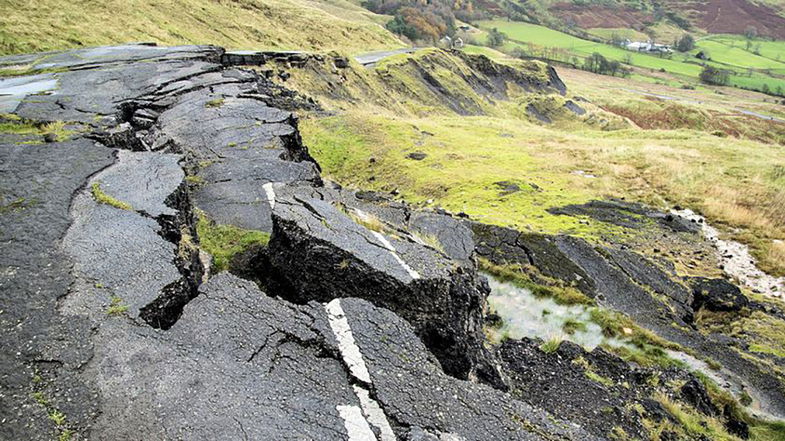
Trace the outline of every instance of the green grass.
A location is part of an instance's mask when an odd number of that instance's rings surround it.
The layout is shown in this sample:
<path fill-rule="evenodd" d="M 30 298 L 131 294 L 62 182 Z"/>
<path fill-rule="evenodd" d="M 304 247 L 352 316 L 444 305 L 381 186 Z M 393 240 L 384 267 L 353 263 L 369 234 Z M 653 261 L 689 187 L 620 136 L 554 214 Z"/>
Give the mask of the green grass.
<path fill-rule="evenodd" d="M 785 440 L 785 422 L 758 422 L 750 426 L 750 441 L 778 441 Z"/>
<path fill-rule="evenodd" d="M 479 221 L 540 233 L 565 233 L 591 238 L 632 234 L 589 219 L 550 215 L 548 208 L 612 197 L 621 197 L 665 208 L 678 204 L 698 210 L 708 217 L 710 222 L 751 232 L 747 237 L 736 232 L 736 239 L 750 243 L 763 268 L 775 274 L 785 273 L 785 265 L 772 241 L 785 238 L 785 219 L 781 205 L 785 198 L 785 190 L 775 170 L 785 167 L 779 146 L 728 137 L 719 142 L 717 137 L 698 128 L 602 131 L 587 129 L 564 130 L 525 123 L 514 113 L 505 117 L 466 117 L 434 116 L 427 118 L 413 118 L 381 113 L 374 114 L 359 109 L 337 116 L 301 121 L 301 130 L 312 155 L 318 160 L 327 176 L 348 186 L 383 191 L 398 190 L 403 198 L 414 203 L 439 205 L 454 212 L 466 212 Z M 515 182 L 522 190 L 503 194 L 496 183 L 501 181 Z M 416 149 L 429 155 L 422 162 L 407 159 L 405 154 Z M 765 134 L 767 121 L 751 121 L 745 129 L 756 128 Z M 598 176 L 591 180 L 575 174 L 576 169 L 586 171 Z"/>
<path fill-rule="evenodd" d="M 109 195 L 103 191 L 99 182 L 94 182 L 91 186 L 91 192 L 93 197 L 96 202 L 114 207 L 123 210 L 133 211 L 132 206 L 126 202 L 117 199 Z"/>
<path fill-rule="evenodd" d="M 567 335 L 571 335 L 579 331 L 586 331 L 587 327 L 585 323 L 573 319 L 569 319 L 564 322 L 562 329 Z"/>
<path fill-rule="evenodd" d="M 602 376 L 588 369 L 585 373 L 586 377 L 593 381 L 601 384 L 607 387 L 611 387 L 616 384 L 610 379 Z"/>
<path fill-rule="evenodd" d="M 232 48 L 258 49 L 325 50 L 336 49 L 352 53 L 404 46 L 402 42 L 382 27 L 387 17 L 370 13 L 355 2 L 344 0 L 239 0 L 228 2 L 219 2 L 204 0 L 141 0 L 90 2 L 86 1 L 44 0 L 33 2 L 22 0 L 8 0 L 0 3 L 0 54 L 23 53 L 87 46 L 115 44 L 133 41 L 153 41 L 166 45 L 189 44 L 214 44 Z"/>
<path fill-rule="evenodd" d="M 759 46 L 760 56 L 779 62 L 785 62 L 785 41 L 774 41 L 759 39 L 754 39 L 752 42 L 753 50 Z M 719 43 L 731 48 L 740 48 L 746 50 L 746 37 L 735 35 L 719 34 L 721 35 L 713 35 L 699 40 L 698 43 L 699 48 L 705 42 L 712 42 Z"/>
<path fill-rule="evenodd" d="M 222 225 L 213 223 L 204 215 L 200 215 L 197 224 L 197 231 L 200 247 L 213 256 L 214 266 L 217 271 L 230 270 L 232 258 L 236 255 L 254 246 L 265 246 L 269 242 L 270 234 L 262 231 L 248 230 L 229 225 Z"/>
<path fill-rule="evenodd" d="M 755 311 L 747 317 L 741 318 L 734 326 L 733 332 L 738 334 L 742 337 L 747 337 L 751 342 L 749 349 L 752 352 L 777 356 L 775 357 L 785 358 L 785 321 L 779 320 L 772 316 L 759 311 Z"/>
<path fill-rule="evenodd" d="M 782 63 L 774 59 L 755 54 L 751 51 L 746 50 L 744 43 L 738 43 L 734 45 L 726 44 L 722 39 L 707 38 L 699 40 L 696 44 L 696 49 L 691 53 L 695 53 L 700 50 L 708 51 L 713 61 L 743 69 L 751 68 L 756 69 L 770 69 L 774 70 L 785 71 L 785 58 Z M 783 49 L 785 49 L 785 42 L 781 42 Z"/>
<path fill-rule="evenodd" d="M 224 102 L 224 98 L 218 98 L 207 101 L 204 106 L 207 108 L 218 108 L 223 106 Z"/>
<path fill-rule="evenodd" d="M 125 314 L 128 310 L 129 306 L 123 303 L 123 299 L 117 296 L 112 296 L 110 300 L 110 305 L 107 309 L 106 313 L 111 316 L 121 316 Z"/>
<path fill-rule="evenodd" d="M 670 414 L 680 423 L 679 431 L 684 430 L 690 437 L 697 437 L 702 435 L 713 441 L 737 441 L 740 439 L 729 434 L 720 421 L 714 418 L 703 415 L 688 406 L 673 400 L 663 394 L 658 394 L 657 399 Z"/>
<path fill-rule="evenodd" d="M 761 71 L 768 68 L 772 73 L 785 74 L 785 60 L 781 62 L 773 58 L 781 55 L 775 52 L 785 46 L 785 42 L 761 42 L 761 56 L 749 51 L 738 41 L 720 37 L 703 39 L 698 42 L 697 49 L 688 54 L 674 53 L 670 58 L 630 51 L 613 45 L 587 40 L 536 24 L 498 20 L 479 22 L 480 26 L 485 29 L 496 28 L 508 35 L 509 39 L 502 48 L 507 53 L 518 47 L 530 54 L 572 63 L 574 56 L 580 60 L 594 53 L 598 53 L 609 59 L 620 61 L 648 71 L 653 74 L 641 75 L 656 81 L 662 81 L 653 73 L 661 70 L 683 80 L 697 82 L 698 76 L 703 68 L 700 60 L 695 59 L 694 55 L 699 50 L 708 50 L 712 59 L 709 64 L 725 69 L 733 70 L 736 74 L 731 76 L 730 84 L 737 87 L 760 90 L 766 83 L 773 92 L 778 86 L 785 90 L 785 79 L 769 76 Z M 750 77 L 745 77 L 749 69 L 754 69 Z M 737 42 L 735 47 L 728 44 L 731 40 Z"/>
<path fill-rule="evenodd" d="M 521 288 L 531 291 L 533 295 L 540 297 L 546 297 L 554 299 L 557 303 L 565 305 L 574 305 L 578 304 L 591 306 L 595 304 L 594 300 L 590 298 L 572 286 L 566 286 L 564 282 L 548 278 L 539 273 L 534 267 L 524 267 L 520 265 L 496 265 L 481 257 L 478 262 L 480 269 L 492 275 L 500 281 L 512 283 Z M 571 325 L 573 332 L 579 329 L 581 324 Z"/>
<path fill-rule="evenodd" d="M 69 139 L 74 134 L 73 130 L 65 129 L 65 122 L 55 122 L 44 124 L 35 124 L 28 121 L 24 121 L 16 115 L 0 114 L 0 134 L 30 135 L 39 136 L 43 136 L 49 134 L 54 135 L 55 141 L 61 142 Z M 34 143 L 42 143 L 43 139 L 39 141 L 34 141 Z"/>
<path fill-rule="evenodd" d="M 562 339 L 558 338 L 552 338 L 540 344 L 540 349 L 545 353 L 553 353 L 557 351 L 561 345 Z"/>

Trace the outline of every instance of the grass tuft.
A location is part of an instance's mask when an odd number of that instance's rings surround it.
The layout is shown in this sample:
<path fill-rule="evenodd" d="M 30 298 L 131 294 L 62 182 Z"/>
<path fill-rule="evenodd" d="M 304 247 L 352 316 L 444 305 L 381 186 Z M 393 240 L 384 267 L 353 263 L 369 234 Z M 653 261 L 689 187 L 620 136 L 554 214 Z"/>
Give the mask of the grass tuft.
<path fill-rule="evenodd" d="M 254 246 L 266 246 L 270 239 L 270 234 L 262 231 L 248 230 L 229 225 L 219 225 L 209 220 L 204 214 L 200 214 L 197 224 L 197 231 L 200 247 L 212 256 L 216 271 L 230 270 L 232 258 L 236 255 Z"/>
<path fill-rule="evenodd" d="M 559 348 L 562 342 L 562 338 L 555 337 L 549 339 L 541 344 L 540 348 L 543 352 L 548 354 L 556 352 Z"/>
<path fill-rule="evenodd" d="M 107 194 L 102 190 L 99 182 L 94 182 L 91 187 L 92 196 L 96 202 L 114 207 L 122 210 L 133 211 L 133 209 L 130 204 L 119 200 Z"/>
<path fill-rule="evenodd" d="M 112 296 L 110 301 L 110 305 L 107 309 L 106 314 L 112 316 L 121 316 L 125 314 L 128 310 L 129 306 L 122 303 L 123 299 L 117 296 Z"/>
<path fill-rule="evenodd" d="M 204 106 L 207 108 L 218 108 L 223 106 L 225 99 L 223 98 L 218 98 L 207 101 Z"/>

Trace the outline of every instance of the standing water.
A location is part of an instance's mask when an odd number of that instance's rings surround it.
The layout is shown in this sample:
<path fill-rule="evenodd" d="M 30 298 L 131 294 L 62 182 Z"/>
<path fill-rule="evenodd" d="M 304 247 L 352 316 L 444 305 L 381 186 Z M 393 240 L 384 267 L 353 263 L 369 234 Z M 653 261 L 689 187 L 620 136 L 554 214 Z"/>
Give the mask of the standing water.
<path fill-rule="evenodd" d="M 500 281 L 485 273 L 492 291 L 487 299 L 491 307 L 504 321 L 498 332 L 502 336 L 514 339 L 526 337 L 532 338 L 569 340 L 590 350 L 602 344 L 621 345 L 626 344 L 618 339 L 605 337 L 599 325 L 591 321 L 590 309 L 583 305 L 560 305 L 551 298 L 534 296 L 531 291 L 511 283 Z"/>
<path fill-rule="evenodd" d="M 519 339 L 525 337 L 533 338 L 567 340 L 583 346 L 588 351 L 602 344 L 616 347 L 631 345 L 620 338 L 610 338 L 604 335 L 600 326 L 591 320 L 591 308 L 581 305 L 562 305 L 547 297 L 537 297 L 529 290 L 507 282 L 500 281 L 485 273 L 492 291 L 487 299 L 492 310 L 502 318 L 503 324 L 497 331 L 501 338 Z M 745 395 L 752 399 L 752 404 L 748 408 L 758 417 L 775 418 L 767 412 L 767 403 L 763 402 L 757 390 L 746 387 L 740 379 L 725 368 L 714 370 L 705 362 L 683 352 L 666 350 L 669 357 L 680 362 L 690 370 L 701 372 L 722 388 L 739 398 Z"/>

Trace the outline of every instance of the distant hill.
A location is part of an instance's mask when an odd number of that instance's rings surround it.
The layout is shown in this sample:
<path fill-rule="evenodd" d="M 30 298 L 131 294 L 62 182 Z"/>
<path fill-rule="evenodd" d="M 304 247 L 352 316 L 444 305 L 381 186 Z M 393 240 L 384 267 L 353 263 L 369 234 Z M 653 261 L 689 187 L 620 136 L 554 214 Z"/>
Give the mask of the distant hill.
<path fill-rule="evenodd" d="M 535 9 L 532 4 L 539 4 L 540 8 L 559 20 L 565 25 L 586 29 L 595 28 L 631 28 L 643 30 L 662 22 L 666 22 L 685 29 L 696 29 L 714 33 L 743 34 L 753 27 L 758 35 L 781 39 L 785 39 L 785 1 L 777 0 L 762 1 L 740 0 L 644 0 L 635 2 L 620 0 L 581 0 L 565 1 L 531 0 L 522 4 L 529 4 L 529 9 Z"/>

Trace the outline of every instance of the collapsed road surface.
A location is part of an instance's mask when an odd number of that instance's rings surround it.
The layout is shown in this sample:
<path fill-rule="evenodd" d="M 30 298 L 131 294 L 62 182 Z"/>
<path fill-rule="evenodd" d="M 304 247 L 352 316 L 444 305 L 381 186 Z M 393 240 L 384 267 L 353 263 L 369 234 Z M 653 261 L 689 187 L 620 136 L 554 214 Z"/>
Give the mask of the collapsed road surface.
<path fill-rule="evenodd" d="M 0 68 L 16 75 L 0 80 L 0 287 L 0 439 L 100 439 L 536 440 L 648 439 L 654 430 L 662 440 L 696 435 L 667 408 L 689 409 L 695 422 L 708 418 L 738 438 L 749 437 L 748 425 L 729 402 L 716 403 L 696 376 L 682 369 L 638 366 L 600 348 L 589 352 L 568 342 L 546 352 L 538 340 L 507 341 L 497 347 L 488 344 L 487 280 L 478 273 L 478 255 L 498 264 L 517 262 L 534 266 L 546 276 L 568 282 L 602 305 L 624 312 L 653 331 L 703 356 L 720 354 L 728 369 L 748 373 L 755 399 L 778 414 L 785 409 L 781 381 L 715 340 L 691 328 L 698 306 L 729 307 L 698 289 L 695 293 L 636 253 L 595 247 L 576 238 L 535 236 L 475 223 L 442 211 L 417 210 L 376 193 L 348 190 L 322 180 L 320 169 L 301 141 L 295 109 L 318 109 L 318 103 L 268 80 L 276 68 L 306 63 L 310 57 L 298 52 L 228 52 L 213 46 L 156 47 L 144 44 L 0 57 Z M 514 69 L 464 55 L 483 67 L 489 84 L 503 84 Z M 695 283 L 726 293 L 735 305 L 741 298 L 726 281 L 703 280 Z M 318 54 L 320 61 L 345 66 L 345 57 Z M 566 89 L 552 68 L 548 72 L 558 94 Z M 662 228 L 693 230 L 669 221 Z M 587 209 L 563 207 L 564 216 Z M 612 205 L 614 211 L 638 208 Z"/>
<path fill-rule="evenodd" d="M 340 227 L 351 220 L 331 204 L 329 191 L 305 196 L 308 187 L 321 185 L 318 168 L 300 142 L 295 115 L 284 109 L 292 96 L 251 71 L 226 66 L 223 49 L 205 46 L 162 48 L 140 44 L 1 58 L 3 69 L 19 69 L 19 77 L 0 80 L 4 119 L 21 130 L 0 135 L 1 271 L 0 438 L 5 439 L 412 439 L 593 439 L 580 428 L 486 385 L 462 379 L 475 376 L 483 349 L 478 337 L 485 292 L 469 259 L 457 260 L 410 238 L 353 227 L 332 237 L 293 236 L 297 218 L 313 216 Z M 374 267 L 356 290 L 337 281 L 320 286 L 316 274 L 301 286 L 292 286 L 290 272 L 282 272 L 268 284 L 282 291 L 264 292 L 254 283 L 214 269 L 198 244 L 197 217 L 219 224 L 273 233 L 273 245 L 284 251 L 288 240 L 306 240 L 309 250 L 330 239 L 343 247 L 344 271 L 353 275 Z M 369 289 L 376 283 L 430 299 L 416 310 L 391 297 L 377 307 Z M 286 184 L 302 187 L 276 203 Z M 457 294 L 475 300 L 455 311 Z M 57 127 L 57 133 L 35 134 L 36 129 Z M 270 255 L 271 268 L 287 263 Z M 289 235 L 276 232 L 289 221 Z"/>

